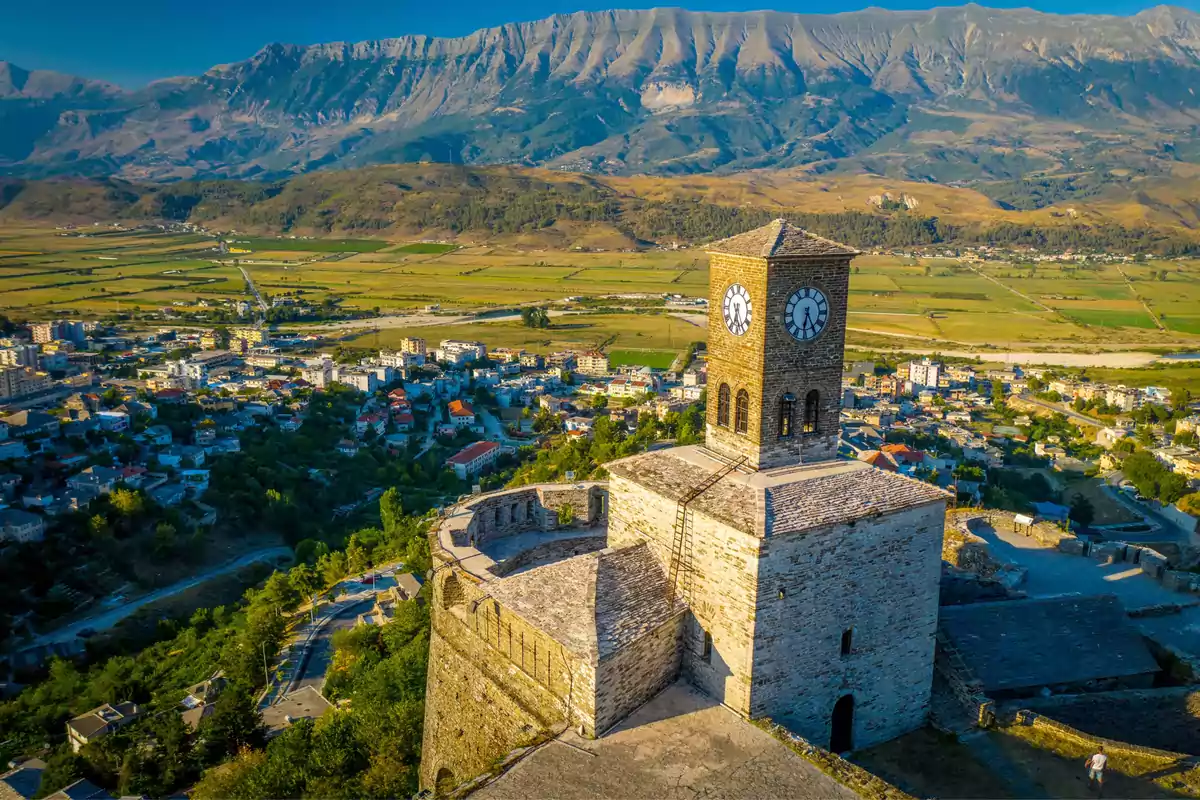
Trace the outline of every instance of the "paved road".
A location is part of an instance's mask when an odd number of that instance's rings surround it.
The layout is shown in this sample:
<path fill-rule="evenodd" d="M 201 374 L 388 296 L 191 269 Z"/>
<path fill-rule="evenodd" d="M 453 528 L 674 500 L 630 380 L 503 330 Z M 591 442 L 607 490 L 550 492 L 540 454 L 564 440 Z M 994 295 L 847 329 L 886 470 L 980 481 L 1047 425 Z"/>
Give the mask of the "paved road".
<path fill-rule="evenodd" d="M 254 296 L 259 307 L 264 314 L 268 311 L 268 306 L 262 297 L 259 291 L 255 285 L 248 271 L 244 267 L 238 266 L 251 291 Z"/>
<path fill-rule="evenodd" d="M 310 686 L 320 691 L 333 654 L 332 638 L 335 632 L 354 627 L 358 615 L 368 610 L 373 604 L 373 599 L 367 599 L 353 604 L 339 611 L 310 641 L 307 657 L 300 668 L 300 674 L 296 680 L 292 691 Z"/>
<path fill-rule="evenodd" d="M 1051 403 L 1034 397 L 1030 395 L 1020 395 L 1019 399 L 1023 402 L 1054 412 L 1064 414 L 1072 422 L 1098 428 L 1103 428 L 1107 425 L 1102 421 L 1086 416 L 1057 404 Z"/>
<path fill-rule="evenodd" d="M 1104 490 L 1115 500 L 1133 513 L 1143 518 L 1147 523 L 1158 526 L 1158 530 L 1145 534 L 1128 534 L 1124 532 L 1114 532 L 1114 538 L 1134 540 L 1140 537 L 1144 541 L 1176 541 L 1182 544 L 1188 544 L 1191 540 L 1191 533 L 1173 520 L 1160 513 L 1152 504 L 1139 502 L 1117 487 L 1124 478 L 1122 471 L 1117 470 L 1106 476 Z"/>
<path fill-rule="evenodd" d="M 89 616 L 36 638 L 29 646 L 42 646 L 59 642 L 67 642 L 75 639 L 79 631 L 90 628 L 97 631 L 109 628 L 144 606 L 171 596 L 253 563 L 292 557 L 291 548 L 280 546 L 248 553 L 225 564 L 205 571 L 128 602 L 120 606 Z"/>

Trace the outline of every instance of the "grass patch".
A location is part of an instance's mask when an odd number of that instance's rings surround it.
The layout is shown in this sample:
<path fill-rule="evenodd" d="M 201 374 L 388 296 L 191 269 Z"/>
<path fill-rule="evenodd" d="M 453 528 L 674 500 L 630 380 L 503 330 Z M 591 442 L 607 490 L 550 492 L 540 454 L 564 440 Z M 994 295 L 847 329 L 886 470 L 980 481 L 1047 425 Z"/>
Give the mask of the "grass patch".
<path fill-rule="evenodd" d="M 1096 746 L 1059 735 L 1052 731 L 1025 725 L 1014 725 L 988 734 L 1013 762 L 1044 788 L 1049 796 L 1059 798 L 1092 798 L 1095 794 L 1088 784 L 1084 761 L 1096 750 Z M 1105 795 L 1109 797 L 1132 798 L 1160 798 L 1166 796 L 1200 797 L 1200 770 L 1189 764 L 1173 764 L 1162 759 L 1109 751 L 1108 767 L 1105 772 Z"/>
<path fill-rule="evenodd" d="M 397 253 L 420 254 L 444 254 L 452 251 L 458 249 L 458 245 L 421 242 L 414 242 L 395 248 L 388 252 Z"/>
<path fill-rule="evenodd" d="M 608 352 L 610 366 L 645 366 L 655 369 L 668 369 L 674 362 L 678 355 L 676 351 L 660 350 L 638 350 L 620 349 Z"/>
<path fill-rule="evenodd" d="M 1074 308 L 1063 313 L 1078 322 L 1089 325 L 1107 327 L 1125 327 L 1149 329 L 1155 328 L 1154 323 L 1144 311 L 1089 310 Z"/>

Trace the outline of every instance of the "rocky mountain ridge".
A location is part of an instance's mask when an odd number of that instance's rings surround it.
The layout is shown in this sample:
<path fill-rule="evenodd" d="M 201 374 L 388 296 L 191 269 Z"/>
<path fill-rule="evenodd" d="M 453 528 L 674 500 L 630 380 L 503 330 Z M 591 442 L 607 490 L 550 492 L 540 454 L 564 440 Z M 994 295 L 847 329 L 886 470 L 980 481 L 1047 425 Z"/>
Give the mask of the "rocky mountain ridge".
<path fill-rule="evenodd" d="M 23 176 L 119 174 L 126 177 L 279 176 L 321 168 L 410 161 L 511 164 L 608 173 L 686 173 L 766 167 L 856 170 L 941 182 L 1012 178 L 1032 172 L 1115 166 L 1151 173 L 1200 156 L 1195 140 L 1200 109 L 1200 14 L 1163 5 L 1130 17 L 1050 14 L 969 6 L 919 11 L 870 10 L 834 15 L 804 15 L 768 11 L 727 13 L 666 9 L 583 12 L 487 29 L 459 38 L 411 36 L 356 43 L 269 45 L 246 61 L 216 67 L 199 76 L 161 81 L 136 91 L 0 65 L 0 170 Z"/>

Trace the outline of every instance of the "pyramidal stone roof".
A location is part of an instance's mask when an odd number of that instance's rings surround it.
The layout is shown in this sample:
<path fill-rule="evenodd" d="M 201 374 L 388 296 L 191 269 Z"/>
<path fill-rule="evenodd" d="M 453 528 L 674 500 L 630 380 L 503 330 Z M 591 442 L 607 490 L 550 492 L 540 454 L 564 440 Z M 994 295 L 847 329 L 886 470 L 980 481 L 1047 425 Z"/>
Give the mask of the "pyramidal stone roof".
<path fill-rule="evenodd" d="M 781 218 L 761 227 L 714 243 L 706 248 L 707 252 L 763 258 L 845 256 L 859 255 L 859 251 L 848 246 L 805 231 Z"/>

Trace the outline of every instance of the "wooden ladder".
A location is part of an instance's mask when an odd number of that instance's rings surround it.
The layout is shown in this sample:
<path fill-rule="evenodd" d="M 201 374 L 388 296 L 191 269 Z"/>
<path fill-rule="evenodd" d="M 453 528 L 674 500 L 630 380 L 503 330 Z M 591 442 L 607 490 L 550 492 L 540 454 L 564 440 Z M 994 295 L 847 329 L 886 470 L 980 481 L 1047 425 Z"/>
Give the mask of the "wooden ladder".
<path fill-rule="evenodd" d="M 693 525 L 690 504 L 747 461 L 744 456 L 725 465 L 705 478 L 702 482 L 693 487 L 681 497 L 678 503 L 668 570 L 668 601 L 672 601 L 678 596 L 686 602 L 690 599 L 692 571 L 692 539 Z"/>

